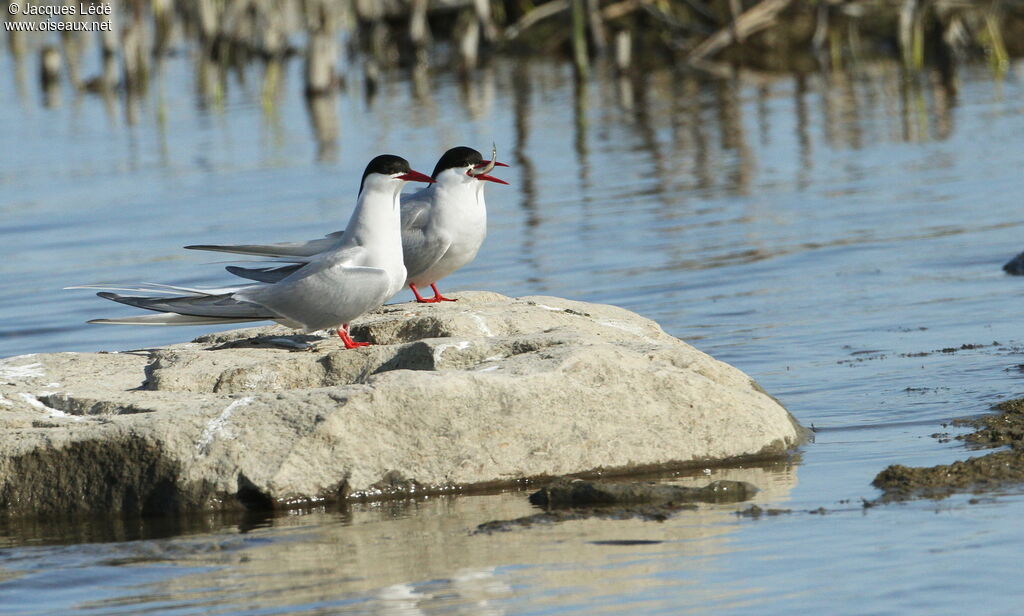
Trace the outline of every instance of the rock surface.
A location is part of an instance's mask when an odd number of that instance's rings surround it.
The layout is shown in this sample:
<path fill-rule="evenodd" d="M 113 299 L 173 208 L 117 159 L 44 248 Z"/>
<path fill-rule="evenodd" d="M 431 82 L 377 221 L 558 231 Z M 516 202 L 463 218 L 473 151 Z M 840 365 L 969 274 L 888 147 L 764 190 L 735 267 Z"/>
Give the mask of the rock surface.
<path fill-rule="evenodd" d="M 346 351 L 335 337 L 294 336 L 280 326 L 234 330 L 163 348 L 113 353 L 27 355 L 0 360 L 0 510 L 17 513 L 109 512 L 156 513 L 242 505 L 255 508 L 513 482 L 525 478 L 785 454 L 805 435 L 791 415 L 746 375 L 663 332 L 656 323 L 620 308 L 547 297 L 508 298 L 492 292 L 458 293 L 458 303 L 388 305 L 353 325 L 353 336 L 376 346 Z M 274 341 L 315 341 L 313 350 L 297 351 L 273 345 Z"/>

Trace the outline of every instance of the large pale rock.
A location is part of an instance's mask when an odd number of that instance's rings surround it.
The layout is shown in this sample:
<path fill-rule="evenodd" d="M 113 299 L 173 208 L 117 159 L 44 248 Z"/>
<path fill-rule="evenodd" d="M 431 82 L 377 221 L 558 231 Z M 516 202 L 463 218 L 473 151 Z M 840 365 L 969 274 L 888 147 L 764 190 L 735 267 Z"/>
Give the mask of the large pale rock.
<path fill-rule="evenodd" d="M 791 415 L 746 375 L 663 332 L 656 323 L 619 308 L 548 297 L 509 298 L 488 292 L 460 293 L 458 303 L 389 305 L 353 326 L 355 338 L 372 340 L 376 346 L 346 351 L 334 337 L 292 336 L 282 327 L 251 328 L 201 337 L 192 342 L 163 348 L 115 353 L 29 355 L 0 360 L 0 510 L 42 513 L 121 510 L 143 513 L 239 505 L 258 507 L 512 482 L 525 478 L 785 454 L 804 434 Z M 315 342 L 314 350 L 297 351 L 273 345 L 276 339 Z"/>

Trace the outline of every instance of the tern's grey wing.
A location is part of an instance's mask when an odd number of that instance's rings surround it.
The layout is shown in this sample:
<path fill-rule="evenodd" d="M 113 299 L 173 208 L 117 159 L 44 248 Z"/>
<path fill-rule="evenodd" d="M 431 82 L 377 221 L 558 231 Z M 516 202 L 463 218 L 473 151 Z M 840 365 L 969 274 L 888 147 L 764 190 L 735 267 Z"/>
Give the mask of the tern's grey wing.
<path fill-rule="evenodd" d="M 92 319 L 87 322 L 91 324 L 143 325 L 160 326 L 183 326 L 246 323 L 266 319 L 230 318 L 204 317 L 171 313 L 157 313 L 155 314 L 147 314 L 139 316 L 107 319 Z"/>
<path fill-rule="evenodd" d="M 331 263 L 323 263 L 307 272 L 300 272 L 278 283 L 270 285 L 255 285 L 236 294 L 236 298 L 258 304 L 289 320 L 302 325 L 308 331 L 336 327 L 382 305 L 389 297 L 390 277 L 384 269 Z"/>
<path fill-rule="evenodd" d="M 325 260 L 331 263 L 346 265 L 361 265 L 367 257 L 367 250 L 361 246 L 353 246 L 342 250 L 335 250 L 315 255 L 302 263 L 289 264 L 275 267 L 255 268 L 245 268 L 234 266 L 227 266 L 225 270 L 240 277 L 267 283 L 277 283 L 299 272 L 317 271 L 321 267 L 320 262 Z"/>
<path fill-rule="evenodd" d="M 422 231 L 428 224 L 431 205 L 429 194 L 424 195 L 426 189 L 409 196 L 403 196 L 400 207 L 401 209 L 401 226 L 403 233 L 407 230 L 414 230 L 418 229 Z"/>
<path fill-rule="evenodd" d="M 309 257 L 336 247 L 343 231 L 339 231 L 330 234 L 326 237 L 302 242 L 287 242 L 263 245 L 253 244 L 227 245 L 193 245 L 185 246 L 186 249 L 212 251 L 272 257 Z"/>
<path fill-rule="evenodd" d="M 245 301 L 241 301 L 233 294 L 187 296 L 179 297 L 149 297 L 123 296 L 115 293 L 99 292 L 98 296 L 135 307 L 161 312 L 166 312 L 199 317 L 211 317 L 219 319 L 249 319 L 258 320 L 273 319 L 276 315 L 261 306 Z"/>
<path fill-rule="evenodd" d="M 401 224 L 403 255 L 409 280 L 426 271 L 442 257 L 450 245 L 450 239 L 439 234 L 431 223 L 431 203 L 426 188 L 403 200 L 401 204 Z"/>
<path fill-rule="evenodd" d="M 245 268 L 234 266 L 227 266 L 225 269 L 232 274 L 244 278 L 261 282 L 270 283 L 277 283 L 302 268 L 306 264 L 294 264 L 284 266 L 268 268 Z"/>
<path fill-rule="evenodd" d="M 135 293 L 144 293 L 148 296 L 155 294 L 178 296 L 187 295 L 220 295 L 232 293 L 248 285 L 237 285 L 228 287 L 210 288 L 199 288 L 155 283 L 124 284 L 123 285 L 109 284 L 94 284 L 69 286 L 64 289 L 89 289 L 109 291 L 127 291 Z"/>
<path fill-rule="evenodd" d="M 403 230 L 402 237 L 404 263 L 407 271 L 407 280 L 413 280 L 422 273 L 426 272 L 439 261 L 451 245 L 451 241 L 445 236 L 425 230 L 414 230 Z"/>

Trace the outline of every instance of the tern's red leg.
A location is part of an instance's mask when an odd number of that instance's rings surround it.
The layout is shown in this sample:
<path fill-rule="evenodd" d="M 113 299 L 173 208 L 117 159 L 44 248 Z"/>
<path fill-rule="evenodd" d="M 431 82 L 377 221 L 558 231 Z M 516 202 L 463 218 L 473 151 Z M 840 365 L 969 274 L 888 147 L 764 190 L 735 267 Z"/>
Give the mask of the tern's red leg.
<path fill-rule="evenodd" d="M 430 285 L 434 292 L 434 297 L 427 301 L 436 302 L 449 301 L 453 302 L 458 300 L 457 299 L 447 298 L 441 295 L 435 283 L 433 283 Z"/>
<path fill-rule="evenodd" d="M 440 301 L 437 297 L 428 299 L 421 296 L 417 289 L 415 285 L 410 283 L 409 286 L 410 289 L 414 294 L 417 303 L 435 303 Z"/>
<path fill-rule="evenodd" d="M 410 290 L 413 292 L 417 303 L 429 303 L 429 300 L 427 300 L 420 295 L 415 285 L 411 283 L 409 285 Z"/>
<path fill-rule="evenodd" d="M 370 343 L 364 342 L 355 342 L 350 336 L 348 330 L 348 324 L 345 324 L 337 330 L 337 334 L 344 344 L 346 349 L 352 349 L 365 346 L 370 346 Z"/>

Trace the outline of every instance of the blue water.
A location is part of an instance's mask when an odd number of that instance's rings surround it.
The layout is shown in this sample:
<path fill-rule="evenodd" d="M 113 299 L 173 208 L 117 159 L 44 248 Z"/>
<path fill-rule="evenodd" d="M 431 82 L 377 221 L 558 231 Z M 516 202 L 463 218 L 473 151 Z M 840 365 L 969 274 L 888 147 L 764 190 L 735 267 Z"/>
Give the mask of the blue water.
<path fill-rule="evenodd" d="M 310 239 L 344 226 L 367 159 L 381 152 L 399 153 L 428 174 L 441 151 L 459 143 L 485 150 L 496 142 L 509 186 L 488 186 L 489 237 L 476 262 L 443 282 L 442 290 L 485 289 L 512 295 L 547 294 L 623 306 L 659 321 L 667 331 L 744 370 L 818 433 L 792 463 L 710 473 L 752 481 L 763 489 L 757 504 L 794 512 L 755 520 L 734 516 L 735 506 L 709 506 L 662 523 L 594 520 L 487 535 L 470 534 L 478 523 L 532 513 L 521 492 L 447 498 L 281 515 L 254 525 L 215 517 L 169 529 L 111 529 L 107 524 L 0 526 L 0 604 L 2 613 L 352 614 L 1017 613 L 1024 593 L 1012 580 L 1024 543 L 1022 490 L 1012 487 L 972 503 L 969 496 L 863 509 L 860 499 L 878 496 L 869 481 L 888 464 L 930 465 L 972 455 L 959 444 L 930 438 L 952 417 L 982 413 L 995 401 L 1024 394 L 1024 342 L 1020 313 L 1024 279 L 1004 275 L 1000 265 L 1024 248 L 1024 63 L 998 79 L 983 66 L 962 68 L 955 96 L 928 75 L 908 76 L 888 63 L 866 64 L 853 74 L 772 75 L 742 72 L 732 80 L 697 82 L 660 70 L 624 82 L 602 72 L 576 90 L 570 68 L 557 63 L 496 61 L 466 84 L 439 70 L 420 93 L 402 72 L 388 73 L 372 101 L 353 70 L 346 90 L 329 104 L 339 128 L 333 147 L 319 147 L 301 90 L 300 64 L 289 63 L 277 88 L 266 85 L 260 65 L 226 76 L 221 94 L 200 92 L 188 53 L 167 58 L 141 101 L 59 92 L 59 105 L 46 109 L 35 86 L 35 55 L 18 62 L 0 52 L 0 226 L 0 357 L 35 352 L 140 348 L 186 340 L 213 328 L 89 327 L 88 318 L 129 314 L 130 310 L 65 286 L 103 281 L 219 284 L 229 280 L 214 256 L 180 250 L 187 243 Z M 594 544 L 619 539 L 655 541 L 639 545 Z M 935 351 L 966 344 L 985 346 L 949 353 Z"/>

